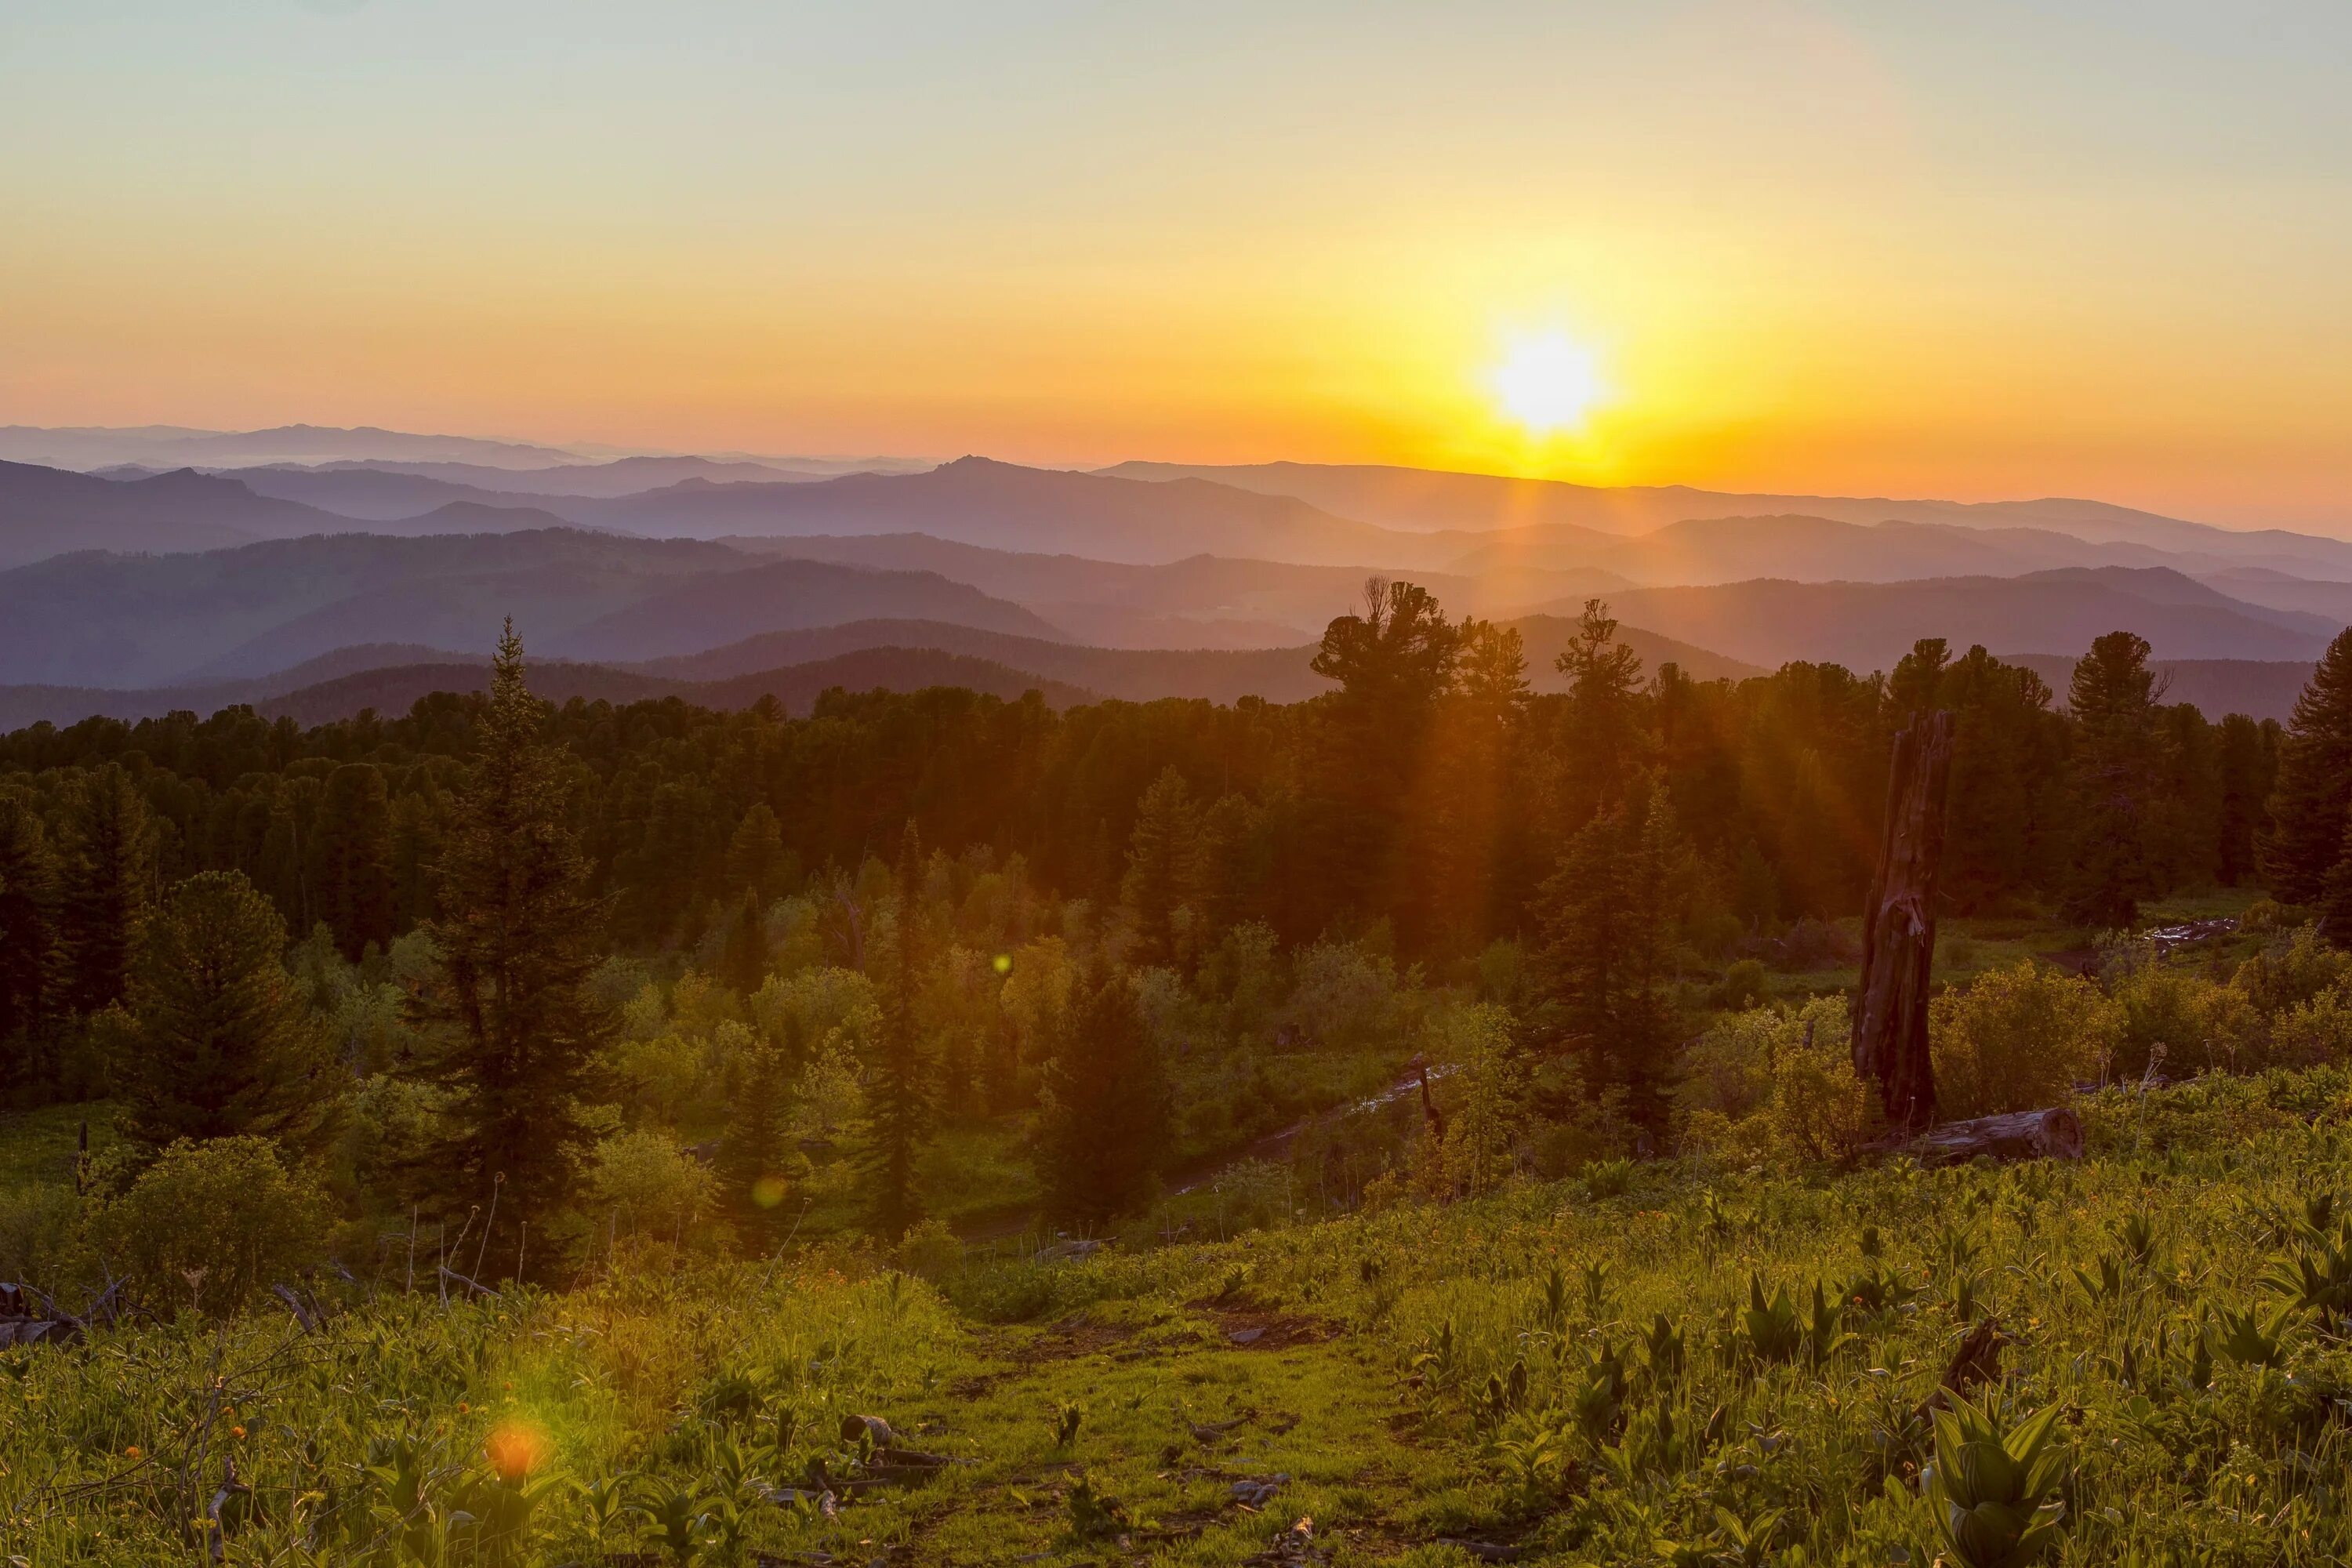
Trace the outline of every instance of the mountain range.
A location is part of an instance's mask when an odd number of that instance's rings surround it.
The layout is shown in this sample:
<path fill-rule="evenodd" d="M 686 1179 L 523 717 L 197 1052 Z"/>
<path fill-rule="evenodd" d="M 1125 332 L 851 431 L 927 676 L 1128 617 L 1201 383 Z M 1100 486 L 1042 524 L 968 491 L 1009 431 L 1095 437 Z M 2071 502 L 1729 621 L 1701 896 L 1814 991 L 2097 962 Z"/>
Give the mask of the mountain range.
<path fill-rule="evenodd" d="M 290 426 L 263 432 L 0 430 L 0 456 L 39 451 L 96 471 L 0 459 L 0 721 L 244 700 L 322 712 L 364 690 L 384 700 L 467 668 L 508 613 L 571 689 L 615 697 L 767 679 L 784 700 L 814 699 L 815 670 L 887 684 L 961 671 L 992 691 L 1025 679 L 1059 702 L 1091 695 L 1299 698 L 1322 689 L 1304 663 L 1324 624 L 1360 604 L 1368 577 L 1410 575 L 1453 612 L 1519 624 L 1542 684 L 1564 627 L 1589 597 L 1605 599 L 1647 661 L 1732 677 L 1801 658 L 1885 669 L 1921 635 L 2063 668 L 2102 632 L 2138 631 L 2171 669 L 2178 697 L 2276 714 L 2293 696 L 2281 671 L 2303 668 L 2352 616 L 2352 544 L 2314 535 L 2236 531 L 2087 500 L 1963 503 L 1591 487 L 1399 468 L 1279 464 L 1219 468 L 1136 462 L 1097 472 L 1020 467 L 973 456 L 929 468 L 902 460 L 628 454 Z"/>

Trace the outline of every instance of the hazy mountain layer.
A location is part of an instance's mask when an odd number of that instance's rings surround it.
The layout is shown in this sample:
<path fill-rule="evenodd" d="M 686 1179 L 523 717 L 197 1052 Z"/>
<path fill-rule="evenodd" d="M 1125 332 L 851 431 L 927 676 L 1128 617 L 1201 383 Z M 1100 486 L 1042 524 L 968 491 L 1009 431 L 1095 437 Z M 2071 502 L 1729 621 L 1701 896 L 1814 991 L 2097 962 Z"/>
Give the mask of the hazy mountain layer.
<path fill-rule="evenodd" d="M 2121 542 L 2294 571 L 2326 573 L 2352 566 L 2352 543 L 2277 530 L 2233 531 L 2093 500 L 2061 498 L 1988 502 L 1713 492 L 1683 486 L 1609 488 L 1390 467 L 1277 463 L 1230 466 L 1129 462 L 1101 471 L 1106 474 L 1165 481 L 1203 480 L 1299 499 L 1334 512 L 1391 528 L 1433 530 L 1558 524 L 1635 535 L 1688 519 L 1796 514 L 1851 522 L 1903 521 L 2053 531 L 2095 542 Z"/>
<path fill-rule="evenodd" d="M 763 631 L 889 616 L 958 622 L 1048 639 L 1058 631 L 1034 613 L 929 573 L 875 571 L 816 562 L 759 562 L 721 546 L 695 541 L 635 541 L 569 529 L 407 540 L 373 535 L 316 536 L 185 556 L 73 555 L 0 573 L 0 671 L 18 683 L 120 687 L 255 677 L 354 643 L 402 642 L 447 647 L 486 647 L 504 617 L 512 615 L 541 655 L 638 658 L 709 646 Z"/>
<path fill-rule="evenodd" d="M 119 464 L 138 464 L 162 468 L 349 459 L 470 463 L 499 468 L 569 464 L 583 460 L 577 453 L 537 445 L 449 436 L 419 435 L 369 427 L 343 428 L 299 425 L 247 432 L 226 432 L 172 426 L 44 428 L 20 426 L 0 426 L 0 458 L 87 469 Z"/>
<path fill-rule="evenodd" d="M 1736 658 L 1771 667 L 1797 659 L 1836 662 L 1859 671 L 1888 668 L 1920 637 L 1941 636 L 1957 649 L 1979 643 L 1990 648 L 2078 656 L 2098 635 L 2120 629 L 2138 632 L 2162 658 L 2315 659 L 2327 641 L 2326 624 L 2285 621 L 2294 614 L 2242 605 L 2170 571 L 2058 572 L 2011 579 L 1960 578 L 1895 584 L 1806 584 L 1772 580 L 1713 586 L 1633 589 L 1610 596 L 1613 612 L 1624 619 Z"/>

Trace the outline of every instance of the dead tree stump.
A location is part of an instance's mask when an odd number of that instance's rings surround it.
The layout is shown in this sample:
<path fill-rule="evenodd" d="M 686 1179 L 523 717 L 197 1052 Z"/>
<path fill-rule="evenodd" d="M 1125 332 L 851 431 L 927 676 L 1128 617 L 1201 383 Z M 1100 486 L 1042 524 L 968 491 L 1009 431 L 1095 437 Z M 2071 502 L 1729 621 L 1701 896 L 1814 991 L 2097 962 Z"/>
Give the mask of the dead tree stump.
<path fill-rule="evenodd" d="M 1953 734 L 1952 714 L 1939 710 L 1916 715 L 1895 738 L 1882 847 L 1865 912 L 1860 979 L 1852 1005 L 1852 1053 L 1856 1073 L 1874 1084 L 1889 1126 L 1910 1133 L 1933 1123 L 1937 1100 L 1928 1046 L 1927 1003 L 1935 939 L 1935 899 L 1945 832 Z"/>

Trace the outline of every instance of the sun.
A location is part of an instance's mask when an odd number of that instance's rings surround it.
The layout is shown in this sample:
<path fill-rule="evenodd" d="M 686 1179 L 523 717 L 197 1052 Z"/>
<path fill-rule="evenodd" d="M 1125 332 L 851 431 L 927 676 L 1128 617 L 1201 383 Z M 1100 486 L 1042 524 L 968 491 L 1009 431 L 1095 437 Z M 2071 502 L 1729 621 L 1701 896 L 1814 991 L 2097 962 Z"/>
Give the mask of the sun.
<path fill-rule="evenodd" d="M 1546 435 L 1577 429 L 1605 392 L 1596 354 L 1560 331 L 1514 335 L 1491 376 L 1491 387 L 1502 413 L 1534 435 Z"/>

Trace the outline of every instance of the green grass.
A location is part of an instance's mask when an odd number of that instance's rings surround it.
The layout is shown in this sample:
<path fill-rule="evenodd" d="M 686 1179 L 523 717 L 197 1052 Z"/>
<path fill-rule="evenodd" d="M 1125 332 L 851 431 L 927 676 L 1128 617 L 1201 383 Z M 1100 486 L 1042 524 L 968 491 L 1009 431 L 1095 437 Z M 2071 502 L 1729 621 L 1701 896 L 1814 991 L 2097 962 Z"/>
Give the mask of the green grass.
<path fill-rule="evenodd" d="M 653 1545 L 649 1524 L 623 1516 L 599 1540 L 586 1485 L 694 1489 L 711 1537 L 697 1562 L 866 1562 L 893 1547 L 897 1562 L 1241 1564 L 1305 1518 L 1331 1564 L 1467 1563 L 1444 1539 L 1512 1543 L 1535 1563 L 1737 1562 L 1733 1528 L 1765 1536 L 1772 1563 L 1925 1564 L 1941 1545 L 1917 1485 L 1933 1437 L 1916 1413 L 1969 1329 L 1993 1320 L 2007 1339 L 1983 1397 L 2016 1415 L 2059 1405 L 2064 1517 L 2057 1563 L 2337 1563 L 2352 1554 L 2352 1514 L 2344 1502 L 2352 1358 L 2336 1307 L 2300 1307 L 2264 1275 L 2352 1247 L 2340 1220 L 2306 1202 L 2352 1189 L 2352 1076 L 2323 1068 L 2087 1101 L 2094 1157 L 2079 1164 L 1749 1176 L 1673 1162 L 1639 1168 L 1624 1195 L 1593 1201 L 1578 1184 L 1521 1185 L 1478 1204 L 1409 1208 L 1065 1265 L 977 1260 L 931 1286 L 836 1248 L 783 1266 L 686 1264 L 655 1254 L 576 1291 L 457 1306 L 396 1295 L 356 1302 L 315 1337 L 279 1316 L 99 1331 L 84 1347 L 0 1356 L 0 1549 L 40 1564 L 200 1562 L 198 1516 L 232 1457 L 263 1508 L 229 1534 L 227 1562 L 404 1562 L 387 1533 L 392 1439 L 420 1445 L 433 1519 L 492 1495 L 476 1470 L 489 1431 L 512 1421 L 545 1436 L 541 1473 L 566 1479 L 538 1504 L 529 1562 L 557 1563 Z M 956 1460 L 935 1483 L 848 1502 L 835 1518 L 763 1500 L 764 1486 L 719 1506 L 738 1461 L 771 1483 L 798 1484 L 812 1459 L 851 1465 L 833 1432 L 849 1412 L 882 1415 L 914 1445 Z M 1787 1356 L 1759 1355 L 1749 1283 L 1789 1295 L 1800 1321 Z M 1234 1500 L 1236 1480 L 1291 1478 L 1255 1512 Z M 1908 1298 L 1872 1310 L 1852 1301 L 1874 1272 Z M 1814 1283 L 1843 1313 L 1832 1335 L 1810 1332 Z M 1661 1319 L 1684 1347 L 1680 1364 L 1644 1347 Z M 2144 1258 L 2130 1239 L 2137 1218 L 2154 1226 Z"/>
<path fill-rule="evenodd" d="M 109 1101 L 95 1101 L 79 1104 L 55 1106 L 0 1116 L 0 1189 L 14 1189 L 34 1184 L 72 1184 L 80 1129 L 88 1123 L 92 1156 L 102 1154 L 117 1143 L 113 1126 L 114 1108 Z"/>

